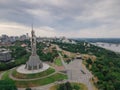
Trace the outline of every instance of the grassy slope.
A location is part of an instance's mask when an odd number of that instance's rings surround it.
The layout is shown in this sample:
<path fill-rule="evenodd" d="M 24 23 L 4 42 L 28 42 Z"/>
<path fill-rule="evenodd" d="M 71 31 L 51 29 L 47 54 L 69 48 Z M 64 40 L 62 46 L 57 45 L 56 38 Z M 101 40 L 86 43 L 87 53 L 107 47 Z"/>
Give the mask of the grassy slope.
<path fill-rule="evenodd" d="M 52 83 L 59 80 L 67 79 L 67 76 L 63 74 L 59 73 L 57 73 L 53 75 L 46 78 L 36 80 L 26 81 L 20 81 L 14 80 L 15 83 L 17 87 L 22 87 L 20 88 L 29 87 L 40 86 Z M 11 71 L 7 71 L 2 77 L 3 80 L 10 80 L 9 76 L 9 72 Z"/>
<path fill-rule="evenodd" d="M 50 68 L 45 71 L 35 74 L 28 74 L 30 75 L 26 74 L 23 74 L 19 73 L 15 70 L 13 70 L 12 75 L 17 78 L 22 79 L 30 79 L 42 77 L 49 75 L 55 72 L 55 70 L 51 68 Z"/>
<path fill-rule="evenodd" d="M 54 60 L 54 63 L 58 66 L 62 66 L 62 62 L 61 62 L 60 58 L 58 58 Z"/>

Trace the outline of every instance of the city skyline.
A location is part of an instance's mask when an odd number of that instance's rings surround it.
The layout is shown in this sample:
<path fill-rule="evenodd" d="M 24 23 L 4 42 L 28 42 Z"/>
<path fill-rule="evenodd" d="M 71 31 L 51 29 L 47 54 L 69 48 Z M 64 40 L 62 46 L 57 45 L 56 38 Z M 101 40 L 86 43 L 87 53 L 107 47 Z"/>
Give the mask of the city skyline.
<path fill-rule="evenodd" d="M 9 35 L 10 36 L 19 36 L 28 33 L 30 34 L 31 29 L 31 25 L 33 22 L 34 26 L 34 29 L 36 33 L 37 36 L 46 37 L 65 36 L 69 38 L 109 38 L 120 38 L 120 29 L 119 31 L 120 25 L 120 15 L 119 11 L 120 5 L 119 7 L 120 1 L 118 0 L 99 0 L 101 1 L 93 0 L 59 0 L 61 1 L 55 0 L 38 0 L 28 0 L 30 1 L 22 0 L 0 0 L 0 35 L 5 34 Z"/>

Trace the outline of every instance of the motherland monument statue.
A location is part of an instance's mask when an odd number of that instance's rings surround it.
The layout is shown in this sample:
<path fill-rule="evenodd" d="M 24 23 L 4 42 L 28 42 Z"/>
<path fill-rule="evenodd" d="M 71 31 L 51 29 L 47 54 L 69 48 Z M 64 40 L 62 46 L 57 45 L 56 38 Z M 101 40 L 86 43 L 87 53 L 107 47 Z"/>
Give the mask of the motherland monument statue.
<path fill-rule="evenodd" d="M 32 25 L 31 38 L 31 56 L 30 56 L 28 61 L 26 62 L 25 69 L 30 70 L 37 70 L 42 68 L 43 66 L 43 64 L 36 52 L 36 41 L 35 30 L 34 32 L 33 27 Z"/>

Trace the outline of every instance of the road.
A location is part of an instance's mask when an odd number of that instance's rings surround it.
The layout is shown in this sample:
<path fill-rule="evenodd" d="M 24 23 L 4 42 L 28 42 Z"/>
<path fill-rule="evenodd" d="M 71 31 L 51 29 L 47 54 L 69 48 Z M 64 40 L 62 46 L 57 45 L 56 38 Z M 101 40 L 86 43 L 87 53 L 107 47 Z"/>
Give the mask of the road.
<path fill-rule="evenodd" d="M 69 64 L 66 64 L 63 59 L 61 54 L 58 52 L 59 55 L 61 59 L 62 63 L 65 68 L 67 72 L 68 78 L 68 80 L 72 82 L 76 82 L 85 84 L 88 88 L 88 90 L 94 90 L 93 86 L 90 81 L 90 80 L 93 76 L 89 70 L 88 71 L 84 64 L 82 64 L 82 60 L 80 59 L 76 59 L 72 60 Z M 60 51 L 62 50 L 56 45 L 57 50 Z"/>
<path fill-rule="evenodd" d="M 70 81 L 76 82 L 80 83 L 78 82 L 85 84 L 88 88 L 88 90 L 94 90 L 92 85 L 90 81 L 90 78 L 92 78 L 92 74 L 86 69 L 82 63 L 82 60 L 78 59 L 76 59 L 74 60 L 67 65 L 67 67 L 68 77 Z"/>

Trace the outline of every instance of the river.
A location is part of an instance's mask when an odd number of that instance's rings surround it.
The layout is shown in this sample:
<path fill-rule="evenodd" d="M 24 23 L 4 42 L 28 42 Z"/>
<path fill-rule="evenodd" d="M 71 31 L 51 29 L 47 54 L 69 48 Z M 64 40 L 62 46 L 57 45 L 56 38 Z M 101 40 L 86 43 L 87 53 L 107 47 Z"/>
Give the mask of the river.
<path fill-rule="evenodd" d="M 96 46 L 97 46 L 110 50 L 115 52 L 119 52 L 120 54 L 120 42 L 119 44 L 109 43 L 97 42 L 95 43 L 90 43 L 92 44 Z"/>

